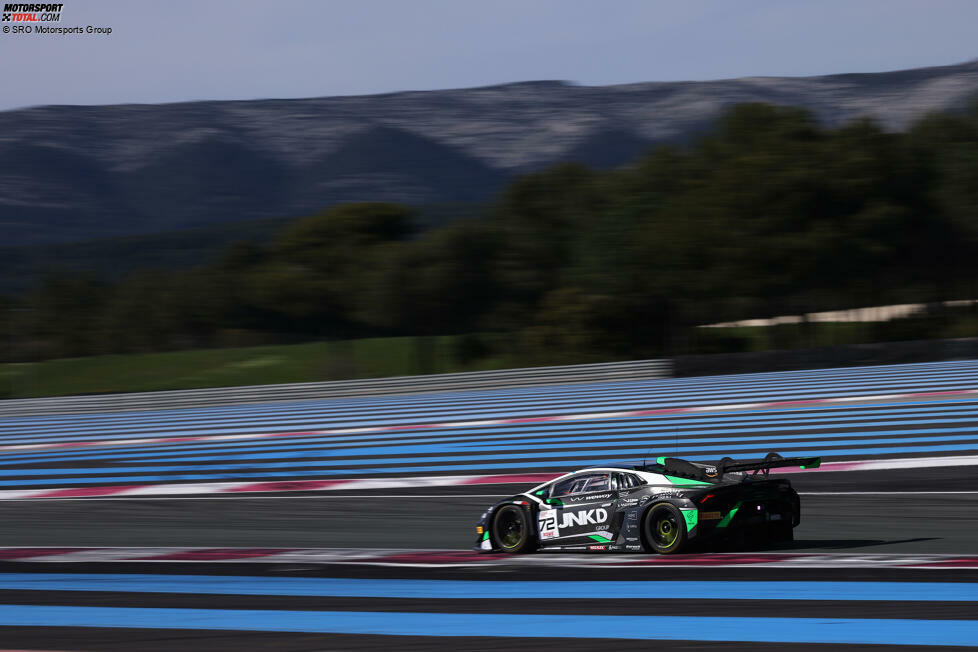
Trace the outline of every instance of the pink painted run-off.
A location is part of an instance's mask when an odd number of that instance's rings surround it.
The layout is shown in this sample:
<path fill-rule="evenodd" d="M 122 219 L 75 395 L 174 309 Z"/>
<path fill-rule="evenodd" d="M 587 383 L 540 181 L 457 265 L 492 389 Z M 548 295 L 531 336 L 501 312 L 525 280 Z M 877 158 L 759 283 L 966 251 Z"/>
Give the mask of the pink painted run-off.
<path fill-rule="evenodd" d="M 978 567 L 978 557 L 956 557 L 958 558 L 945 559 L 917 564 L 918 567 L 927 568 L 973 568 Z"/>
<path fill-rule="evenodd" d="M 146 561 L 197 561 L 201 562 L 214 561 L 228 561 L 267 557 L 280 554 L 284 552 L 294 552 L 296 549 L 270 549 L 266 548 L 260 549 L 220 548 L 218 549 L 199 549 L 185 550 L 137 558 Z"/>
<path fill-rule="evenodd" d="M 46 490 L 45 497 L 50 498 L 66 498 L 96 496 L 105 496 L 122 493 L 131 490 L 137 489 L 141 486 L 135 485 L 127 486 L 82 487 L 74 488 L 69 488 L 50 490 Z"/>
<path fill-rule="evenodd" d="M 226 435 L 209 435 L 186 437 L 154 437 L 119 440 L 72 441 L 42 443 L 0 445 L 0 451 L 25 451 L 112 446 L 121 447 L 175 443 L 237 441 L 277 438 L 362 434 L 405 431 L 418 431 L 470 427 L 509 425 L 562 421 L 619 419 L 692 413 L 731 411 L 750 409 L 772 409 L 860 402 L 902 400 L 978 394 L 978 389 L 894 394 L 853 396 L 785 401 L 776 401 L 667 408 L 610 412 L 597 412 L 561 415 L 411 424 L 358 427 L 295 432 L 253 433 Z"/>

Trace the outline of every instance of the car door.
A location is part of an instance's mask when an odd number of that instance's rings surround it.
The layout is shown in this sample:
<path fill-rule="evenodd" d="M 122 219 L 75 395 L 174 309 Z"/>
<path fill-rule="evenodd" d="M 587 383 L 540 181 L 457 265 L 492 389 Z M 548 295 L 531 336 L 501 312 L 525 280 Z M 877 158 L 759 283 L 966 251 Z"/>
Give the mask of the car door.
<path fill-rule="evenodd" d="M 616 533 L 613 529 L 616 493 L 612 489 L 614 474 L 607 472 L 588 472 L 575 475 L 555 483 L 549 489 L 545 507 L 541 507 L 538 518 L 539 536 L 541 544 L 572 545 L 577 544 L 598 547 L 613 541 Z"/>

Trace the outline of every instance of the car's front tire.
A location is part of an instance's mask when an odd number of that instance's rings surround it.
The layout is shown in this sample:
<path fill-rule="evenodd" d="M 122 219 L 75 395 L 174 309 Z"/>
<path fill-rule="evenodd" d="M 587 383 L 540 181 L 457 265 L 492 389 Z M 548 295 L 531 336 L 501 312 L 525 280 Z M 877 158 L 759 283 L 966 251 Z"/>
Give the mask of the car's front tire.
<path fill-rule="evenodd" d="M 494 546 L 503 552 L 510 553 L 528 552 L 533 549 L 529 514 L 522 508 L 516 505 L 504 505 L 496 511 L 492 519 L 491 534 Z"/>
<path fill-rule="evenodd" d="M 653 506 L 647 511 L 643 521 L 643 537 L 646 547 L 650 550 L 660 554 L 671 554 L 679 552 L 685 547 L 687 540 L 686 522 L 680 509 L 669 503 L 660 503 Z"/>

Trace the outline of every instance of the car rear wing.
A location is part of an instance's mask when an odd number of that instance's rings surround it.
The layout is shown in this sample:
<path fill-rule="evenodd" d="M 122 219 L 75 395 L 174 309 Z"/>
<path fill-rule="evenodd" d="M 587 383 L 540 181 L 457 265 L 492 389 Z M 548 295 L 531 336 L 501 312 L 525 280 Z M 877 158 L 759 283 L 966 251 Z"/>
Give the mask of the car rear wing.
<path fill-rule="evenodd" d="M 693 463 L 679 458 L 659 457 L 654 465 L 645 465 L 635 468 L 639 470 L 659 472 L 672 476 L 708 482 L 716 482 L 721 480 L 726 473 L 749 473 L 753 476 L 768 475 L 772 468 L 797 467 L 804 469 L 818 468 L 822 462 L 820 457 L 804 457 L 785 458 L 772 451 L 761 460 L 736 461 L 726 456 L 714 465 Z"/>

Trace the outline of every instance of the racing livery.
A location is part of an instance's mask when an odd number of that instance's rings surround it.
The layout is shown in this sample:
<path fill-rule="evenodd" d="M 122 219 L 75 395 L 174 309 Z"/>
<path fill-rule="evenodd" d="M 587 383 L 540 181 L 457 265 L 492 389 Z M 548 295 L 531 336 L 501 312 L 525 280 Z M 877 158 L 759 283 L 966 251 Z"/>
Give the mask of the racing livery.
<path fill-rule="evenodd" d="M 655 463 L 632 468 L 596 467 L 569 473 L 522 493 L 497 502 L 484 513 L 477 524 L 476 550 L 515 553 L 537 550 L 646 551 L 668 554 L 688 550 L 692 545 L 722 539 L 758 544 L 791 540 L 793 529 L 800 521 L 800 499 L 787 479 L 770 479 L 769 469 L 783 467 L 818 468 L 821 458 L 785 458 L 771 452 L 763 460 L 738 462 L 726 457 L 716 464 L 703 464 L 670 457 L 658 457 Z"/>

